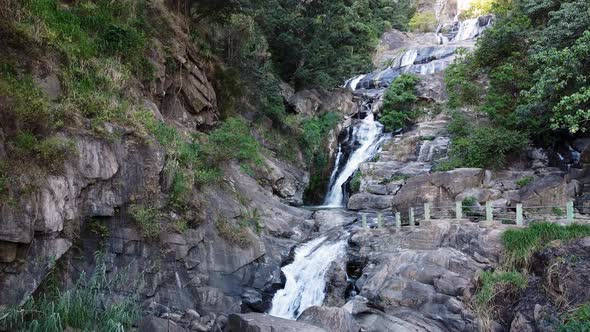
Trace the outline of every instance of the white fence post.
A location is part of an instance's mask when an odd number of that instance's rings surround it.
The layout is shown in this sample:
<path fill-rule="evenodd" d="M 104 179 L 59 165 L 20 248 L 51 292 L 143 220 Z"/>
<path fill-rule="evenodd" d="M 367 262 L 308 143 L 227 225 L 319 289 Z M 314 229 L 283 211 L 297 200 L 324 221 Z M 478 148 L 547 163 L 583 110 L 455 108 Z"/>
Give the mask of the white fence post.
<path fill-rule="evenodd" d="M 383 226 L 382 221 L 383 217 L 381 213 L 378 213 L 377 216 L 377 226 L 380 230 Z"/>
<path fill-rule="evenodd" d="M 485 205 L 486 213 L 486 221 L 488 222 L 492 222 L 493 220 L 493 212 L 491 203 L 492 202 L 486 201 Z"/>
<path fill-rule="evenodd" d="M 574 221 L 574 202 L 572 201 L 568 201 L 566 205 L 567 222 L 568 224 L 572 224 Z"/>
<path fill-rule="evenodd" d="M 431 218 L 430 203 L 426 202 L 428 203 L 424 203 L 424 219 L 427 221 L 429 221 Z"/>
<path fill-rule="evenodd" d="M 414 208 L 410 208 L 409 213 L 409 220 L 410 226 L 415 226 L 415 225 Z"/>
<path fill-rule="evenodd" d="M 520 203 L 518 203 L 516 207 L 516 223 L 518 226 L 522 226 L 523 224 L 523 205 Z"/>
<path fill-rule="evenodd" d="M 462 203 L 461 201 L 457 201 L 455 204 L 456 219 L 460 220 L 461 218 L 462 220 Z"/>
<path fill-rule="evenodd" d="M 401 229 L 401 214 L 400 212 L 396 212 L 395 215 L 395 219 L 396 227 L 397 229 Z"/>
<path fill-rule="evenodd" d="M 367 218 L 366 214 L 362 214 L 362 228 L 368 228 L 367 222 Z"/>

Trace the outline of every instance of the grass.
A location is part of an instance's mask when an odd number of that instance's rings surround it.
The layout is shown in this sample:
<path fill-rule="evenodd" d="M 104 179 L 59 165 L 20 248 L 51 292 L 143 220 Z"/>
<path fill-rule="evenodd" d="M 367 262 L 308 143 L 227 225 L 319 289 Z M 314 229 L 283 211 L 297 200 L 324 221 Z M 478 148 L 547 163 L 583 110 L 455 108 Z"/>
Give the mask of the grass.
<path fill-rule="evenodd" d="M 524 176 L 515 182 L 518 188 L 522 188 L 526 186 L 531 183 L 534 179 L 534 177 L 532 176 Z"/>
<path fill-rule="evenodd" d="M 97 264 L 94 272 L 89 278 L 83 273 L 76 285 L 71 290 L 61 291 L 55 287 L 51 287 L 49 291 L 28 300 L 23 306 L 10 308 L 0 312 L 0 329 L 14 331 L 21 330 L 32 331 L 59 332 L 70 329 L 84 331 L 121 331 L 130 330 L 139 317 L 140 311 L 138 302 L 131 296 L 118 301 L 105 301 L 105 295 L 111 292 L 111 285 L 106 276 L 106 266 L 104 260 L 97 254 Z"/>
<path fill-rule="evenodd" d="M 400 181 L 404 181 L 410 178 L 411 176 L 411 175 L 400 173 L 399 174 L 395 174 L 390 177 L 385 179 L 380 182 L 381 185 L 388 184 L 394 182 Z"/>
<path fill-rule="evenodd" d="M 130 213 L 133 218 L 136 222 L 140 230 L 142 235 L 146 238 L 153 238 L 157 237 L 160 233 L 162 229 L 162 225 L 160 223 L 161 213 L 157 208 L 149 207 L 142 205 L 132 205 L 130 208 Z"/>
<path fill-rule="evenodd" d="M 562 226 L 552 223 L 532 223 L 529 227 L 522 229 L 513 229 L 505 231 L 502 237 L 505 250 L 505 261 L 509 266 L 518 267 L 526 267 L 531 256 L 534 252 L 541 249 L 550 242 L 556 240 L 561 240 L 565 241 L 586 236 L 590 236 L 590 225 L 585 225 L 575 224 L 567 226 Z"/>
<path fill-rule="evenodd" d="M 558 329 L 559 332 L 586 332 L 590 331 L 590 302 L 581 306 L 572 312 L 569 313 L 562 318 L 562 322 Z"/>
<path fill-rule="evenodd" d="M 229 243 L 238 245 L 240 247 L 244 248 L 252 245 L 252 239 L 248 231 L 248 228 L 242 225 L 233 223 L 224 218 L 219 218 L 215 223 L 219 235 Z"/>
<path fill-rule="evenodd" d="M 497 270 L 493 272 L 487 271 L 483 272 L 480 278 L 481 284 L 475 298 L 476 303 L 482 306 L 486 306 L 491 303 L 499 288 L 508 285 L 513 286 L 519 289 L 524 289 L 526 286 L 526 278 L 521 273 L 514 271 L 505 272 Z"/>

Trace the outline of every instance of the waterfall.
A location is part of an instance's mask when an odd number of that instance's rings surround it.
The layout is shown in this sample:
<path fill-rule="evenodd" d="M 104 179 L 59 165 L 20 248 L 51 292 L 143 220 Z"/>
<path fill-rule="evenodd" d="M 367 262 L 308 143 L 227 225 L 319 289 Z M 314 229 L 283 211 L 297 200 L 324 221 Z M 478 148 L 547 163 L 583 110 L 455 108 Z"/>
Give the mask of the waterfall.
<path fill-rule="evenodd" d="M 370 159 L 376 152 L 382 141 L 383 126 L 375 120 L 372 110 L 370 109 L 367 115 L 361 122 L 359 126 L 354 128 L 353 139 L 358 147 L 350 156 L 343 169 L 339 173 L 337 177 L 330 183 L 330 187 L 324 203 L 325 206 L 334 207 L 340 207 L 344 205 L 344 185 L 360 166 L 364 162 Z M 338 168 L 333 171 L 338 173 Z"/>
<path fill-rule="evenodd" d="M 290 264 L 282 268 L 282 270 L 286 278 L 286 283 L 284 289 L 277 291 L 272 301 L 272 306 L 269 314 L 275 316 L 290 319 L 295 319 L 306 309 L 315 305 L 322 305 L 325 297 L 326 274 L 332 262 L 340 259 L 345 256 L 346 240 L 340 239 L 333 241 L 329 240 L 327 235 L 313 240 L 299 247 L 295 251 L 294 261 Z"/>

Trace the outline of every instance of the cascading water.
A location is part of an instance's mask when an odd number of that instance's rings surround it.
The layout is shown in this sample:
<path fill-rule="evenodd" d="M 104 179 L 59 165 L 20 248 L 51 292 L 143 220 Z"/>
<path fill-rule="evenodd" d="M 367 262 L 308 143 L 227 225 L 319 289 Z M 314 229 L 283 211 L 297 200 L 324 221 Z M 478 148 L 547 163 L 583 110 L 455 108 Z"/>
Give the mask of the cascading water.
<path fill-rule="evenodd" d="M 323 205 L 330 207 L 341 207 L 344 203 L 344 185 L 348 180 L 358 169 L 362 163 L 370 159 L 375 153 L 380 146 L 383 129 L 383 126 L 375 119 L 371 109 L 368 113 L 359 126 L 354 128 L 353 137 L 354 141 L 358 143 L 358 147 L 350 156 L 344 167 L 330 184 L 330 188 Z M 334 172 L 338 172 L 337 168 Z"/>
<path fill-rule="evenodd" d="M 297 248 L 295 252 L 294 261 L 290 264 L 283 267 L 282 270 L 286 278 L 286 283 L 284 289 L 278 291 L 273 298 L 271 310 L 268 314 L 288 319 L 295 319 L 306 309 L 315 305 L 322 305 L 325 297 L 325 276 L 332 262 L 341 259 L 345 253 L 346 243 L 345 236 L 339 238 L 335 241 L 330 240 L 327 235 L 313 240 Z"/>

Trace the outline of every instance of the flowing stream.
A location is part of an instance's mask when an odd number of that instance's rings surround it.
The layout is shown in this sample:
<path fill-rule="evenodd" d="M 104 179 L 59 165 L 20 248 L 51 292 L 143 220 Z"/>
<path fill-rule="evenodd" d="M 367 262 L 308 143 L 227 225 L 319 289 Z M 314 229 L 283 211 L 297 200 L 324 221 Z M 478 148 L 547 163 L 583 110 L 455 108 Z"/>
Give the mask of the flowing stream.
<path fill-rule="evenodd" d="M 286 277 L 286 283 L 284 289 L 279 290 L 275 295 L 272 302 L 272 307 L 269 314 L 275 316 L 290 319 L 295 319 L 306 309 L 312 306 L 323 304 L 325 293 L 325 277 L 332 262 L 342 258 L 344 256 L 346 247 L 346 241 L 345 237 L 340 237 L 335 240 L 330 240 L 326 235 L 304 244 L 296 249 L 293 263 L 285 266 L 282 270 Z"/>

